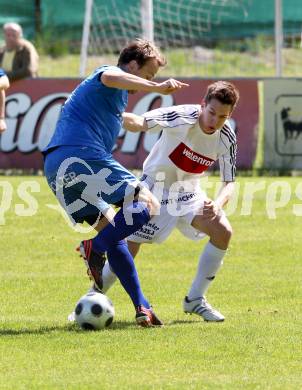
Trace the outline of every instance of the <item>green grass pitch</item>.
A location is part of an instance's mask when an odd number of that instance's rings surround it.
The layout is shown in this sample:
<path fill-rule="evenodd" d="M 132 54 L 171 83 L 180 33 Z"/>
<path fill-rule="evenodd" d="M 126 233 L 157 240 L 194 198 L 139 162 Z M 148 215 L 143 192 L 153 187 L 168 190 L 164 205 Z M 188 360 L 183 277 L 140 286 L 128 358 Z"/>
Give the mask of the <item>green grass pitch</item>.
<path fill-rule="evenodd" d="M 74 250 L 83 235 L 71 231 L 57 211 L 46 206 L 57 203 L 42 177 L 4 177 L 0 179 L 1 210 L 0 317 L 0 389 L 17 389 L 153 389 L 302 389 L 301 365 L 302 357 L 301 341 L 302 251 L 301 228 L 301 213 L 302 195 L 301 178 L 239 178 L 240 188 L 237 209 L 229 217 L 234 229 L 234 236 L 223 266 L 207 296 L 210 303 L 227 317 L 224 323 L 212 324 L 182 313 L 182 300 L 190 285 L 204 241 L 192 243 L 176 232 L 162 245 L 144 246 L 136 262 L 144 290 L 166 327 L 158 329 L 142 329 L 135 326 L 133 306 L 118 283 L 107 293 L 115 304 L 116 316 L 111 328 L 97 332 L 85 332 L 67 323 L 66 318 L 77 300 L 89 286 L 84 267 Z M 250 191 L 244 192 L 248 182 L 254 182 L 253 187 L 264 181 L 264 188 L 256 192 L 253 200 L 247 198 Z M 22 181 L 30 181 L 32 186 L 31 200 L 22 193 Z M 243 206 L 250 201 L 250 207 Z"/>

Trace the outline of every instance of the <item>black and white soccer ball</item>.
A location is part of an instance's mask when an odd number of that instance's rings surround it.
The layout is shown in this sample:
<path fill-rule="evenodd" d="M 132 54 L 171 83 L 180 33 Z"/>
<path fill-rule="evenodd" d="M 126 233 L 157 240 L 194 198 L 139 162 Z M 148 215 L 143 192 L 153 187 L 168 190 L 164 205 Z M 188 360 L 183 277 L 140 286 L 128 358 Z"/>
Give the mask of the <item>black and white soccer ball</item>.
<path fill-rule="evenodd" d="M 112 323 L 115 313 L 114 307 L 112 303 L 108 297 L 104 294 L 97 292 L 90 292 L 80 298 L 76 305 L 75 310 L 75 320 L 82 329 L 89 330 L 98 330 L 103 329 L 107 327 Z"/>

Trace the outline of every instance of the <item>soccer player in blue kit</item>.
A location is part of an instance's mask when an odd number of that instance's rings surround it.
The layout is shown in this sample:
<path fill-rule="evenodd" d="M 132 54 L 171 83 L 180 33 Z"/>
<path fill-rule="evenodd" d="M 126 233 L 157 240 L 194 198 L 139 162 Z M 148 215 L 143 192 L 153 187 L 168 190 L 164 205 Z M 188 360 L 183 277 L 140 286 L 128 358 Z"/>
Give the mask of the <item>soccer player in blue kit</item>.
<path fill-rule="evenodd" d="M 98 68 L 74 90 L 63 106 L 53 137 L 43 152 L 45 161 L 44 170 L 49 185 L 74 223 L 86 222 L 94 227 L 98 233 L 93 239 L 83 240 L 80 244 L 79 250 L 85 262 L 89 274 L 98 290 L 102 291 L 102 270 L 107 256 L 109 263 L 135 306 L 137 323 L 142 326 L 159 326 L 163 323 L 158 319 L 141 289 L 135 265 L 124 238 L 138 230 L 155 215 L 159 207 L 159 203 L 149 190 L 140 185 L 136 177 L 112 158 L 112 151 L 122 125 L 122 115 L 128 102 L 128 92 L 133 93 L 137 91 L 156 92 L 163 94 L 171 94 L 189 85 L 172 78 L 160 83 L 152 81 L 158 70 L 167 63 L 153 43 L 140 39 L 132 42 L 121 51 L 117 66 L 104 65 Z M 123 206 L 116 214 L 111 207 L 111 204 Z"/>

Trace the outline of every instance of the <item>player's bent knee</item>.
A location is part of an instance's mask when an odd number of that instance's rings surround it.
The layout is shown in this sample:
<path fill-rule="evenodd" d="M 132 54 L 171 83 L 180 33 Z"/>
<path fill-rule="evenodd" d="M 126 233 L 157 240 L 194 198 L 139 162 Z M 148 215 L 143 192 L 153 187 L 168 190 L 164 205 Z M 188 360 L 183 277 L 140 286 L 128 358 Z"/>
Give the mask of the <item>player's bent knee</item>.
<path fill-rule="evenodd" d="M 230 240 L 232 236 L 232 228 L 229 222 L 226 218 L 222 218 L 211 225 L 209 228 L 209 234 L 212 244 L 219 248 L 220 249 L 226 250 L 228 247 Z"/>
<path fill-rule="evenodd" d="M 231 225 L 228 223 L 224 224 L 222 224 L 219 230 L 219 239 L 222 245 L 226 246 L 227 247 L 231 239 L 233 232 Z"/>
<path fill-rule="evenodd" d="M 230 226 L 226 226 L 228 227 L 225 227 L 223 234 L 225 242 L 229 243 L 229 242 L 231 239 L 233 232 L 232 227 Z"/>

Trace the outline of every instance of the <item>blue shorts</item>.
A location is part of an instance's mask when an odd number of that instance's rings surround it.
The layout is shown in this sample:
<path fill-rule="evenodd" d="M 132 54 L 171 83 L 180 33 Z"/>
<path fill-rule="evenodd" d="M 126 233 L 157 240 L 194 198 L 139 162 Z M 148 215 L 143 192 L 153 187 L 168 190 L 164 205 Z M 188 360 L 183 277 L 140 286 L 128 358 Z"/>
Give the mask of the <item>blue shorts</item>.
<path fill-rule="evenodd" d="M 44 171 L 48 184 L 71 219 L 73 223 L 82 223 L 86 221 L 93 224 L 97 218 L 101 216 L 102 212 L 109 208 L 111 204 L 121 204 L 125 196 L 131 195 L 135 192 L 139 182 L 135 176 L 120 164 L 110 155 L 102 153 L 95 154 L 90 154 L 85 150 L 81 148 L 67 147 L 57 147 L 47 153 L 44 157 Z"/>

